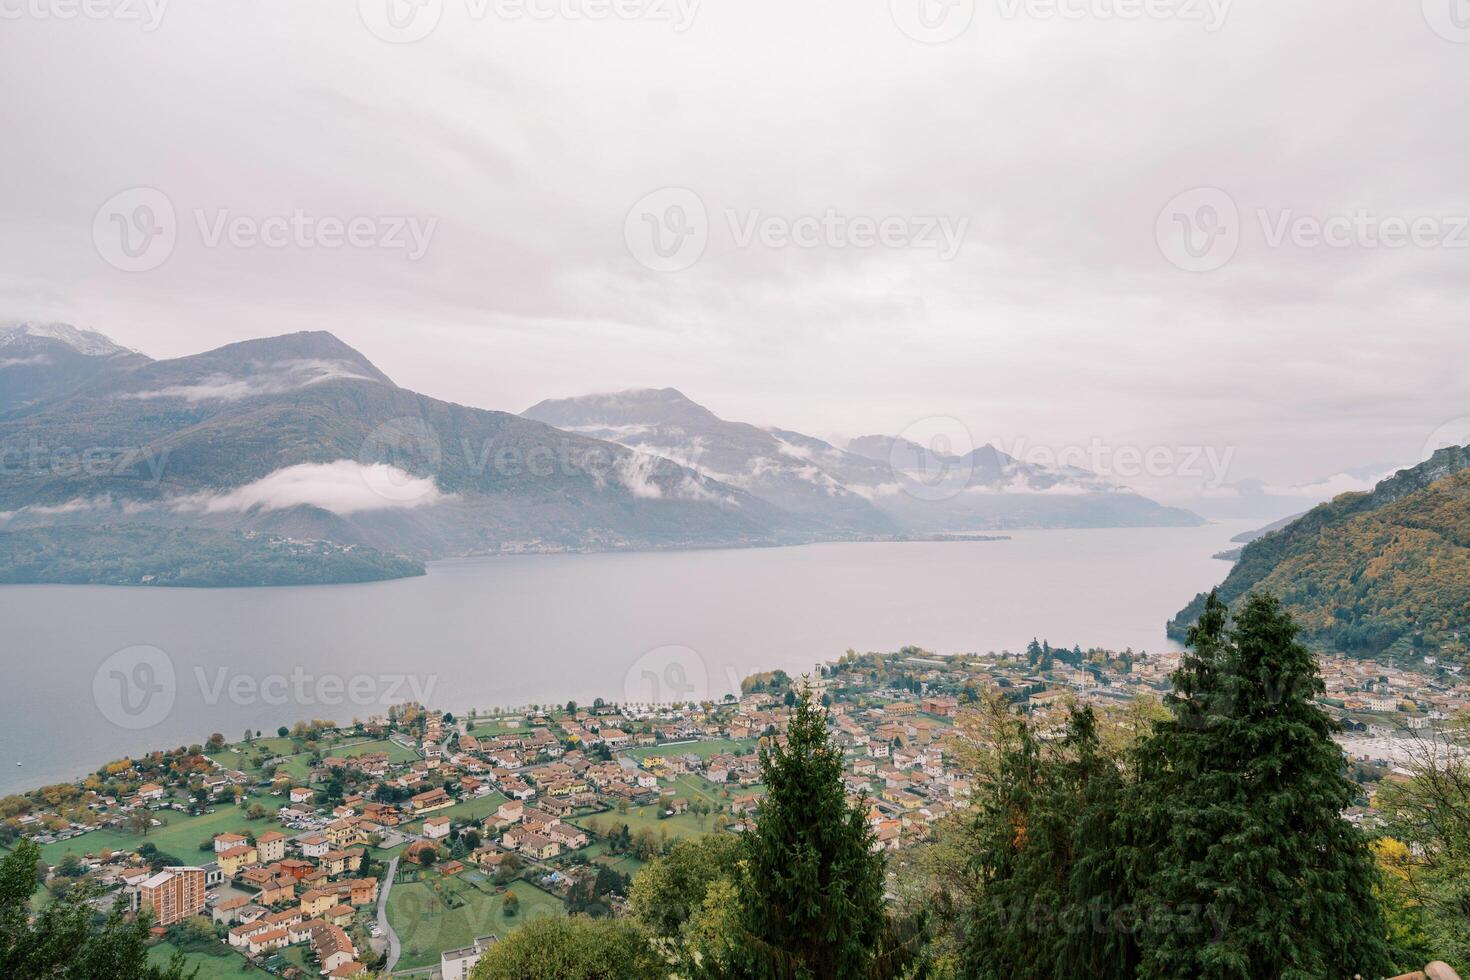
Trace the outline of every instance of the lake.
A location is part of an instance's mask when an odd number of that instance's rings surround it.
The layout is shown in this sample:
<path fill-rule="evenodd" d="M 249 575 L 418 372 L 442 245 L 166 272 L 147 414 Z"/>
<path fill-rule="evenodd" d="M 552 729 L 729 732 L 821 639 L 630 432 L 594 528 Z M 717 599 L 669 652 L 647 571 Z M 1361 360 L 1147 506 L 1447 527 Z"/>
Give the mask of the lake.
<path fill-rule="evenodd" d="M 737 690 L 741 677 L 759 670 L 805 671 L 850 649 L 888 651 L 910 644 L 940 653 L 1020 649 L 1035 635 L 1056 644 L 1156 650 L 1168 648 L 1163 623 L 1192 596 L 1223 579 L 1230 566 L 1211 557 L 1251 521 L 1201 527 L 1009 532 L 1011 540 L 907 543 L 843 543 L 767 549 L 488 558 L 435 563 L 423 578 L 353 586 L 206 590 L 54 586 L 0 587 L 0 647 L 7 670 L 0 727 L 0 792 L 73 778 L 117 757 L 153 748 L 202 742 L 214 731 L 236 741 L 248 727 L 268 731 L 300 719 L 323 718 L 343 723 L 385 712 L 387 704 L 416 699 L 453 711 L 554 701 L 698 699 Z"/>

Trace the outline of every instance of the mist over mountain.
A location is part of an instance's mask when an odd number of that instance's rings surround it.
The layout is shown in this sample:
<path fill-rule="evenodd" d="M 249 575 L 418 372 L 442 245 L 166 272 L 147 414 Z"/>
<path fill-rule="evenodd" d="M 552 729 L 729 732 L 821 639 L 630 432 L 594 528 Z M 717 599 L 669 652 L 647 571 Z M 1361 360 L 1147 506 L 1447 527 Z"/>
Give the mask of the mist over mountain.
<path fill-rule="evenodd" d="M 65 376 L 34 377 L 26 399 L 0 416 L 0 451 L 5 454 L 7 478 L 0 487 L 0 529 L 11 531 L 60 525 L 120 525 L 260 532 L 376 548 L 421 559 L 477 553 L 776 544 L 812 539 L 821 529 L 754 497 L 669 461 L 505 413 L 446 403 L 399 387 L 358 352 L 326 332 L 308 332 L 235 344 L 190 357 L 159 361 L 118 353 L 76 354 L 90 361 Z M 25 343 L 58 341 L 28 336 Z"/>
<path fill-rule="evenodd" d="M 399 387 L 368 359 L 330 333 L 315 331 L 247 341 L 186 357 L 154 361 L 94 333 L 59 324 L 17 324 L 0 331 L 1 446 L 7 477 L 0 486 L 0 553 L 9 533 L 93 527 L 126 534 L 134 553 L 148 533 L 173 534 L 165 551 L 176 556 L 190 540 L 226 555 L 240 532 L 372 550 L 371 569 L 395 569 L 388 555 L 421 560 L 474 554 L 765 545 L 881 538 L 1025 527 L 1095 527 L 1197 524 L 1194 514 L 1161 506 L 1082 470 L 1026 465 L 988 446 L 960 455 L 881 437 L 865 437 L 846 449 L 801 433 L 725 420 L 671 388 L 541 402 L 522 415 L 448 403 Z M 120 580 L 87 550 L 85 534 L 29 536 L 30 568 L 65 568 L 68 582 L 95 566 L 99 580 Z M 327 553 L 321 550 L 276 548 L 267 566 Z M 128 568 L 151 581 L 180 581 L 175 568 Z"/>
<path fill-rule="evenodd" d="M 680 462 L 718 481 L 741 488 L 762 499 L 842 531 L 919 534 L 1041 527 L 1179 526 L 1202 523 L 1195 514 L 1160 505 L 1076 467 L 1051 468 L 1024 463 L 987 445 L 961 454 L 882 434 L 860 437 L 841 449 L 822 439 L 779 428 L 766 428 L 722 419 L 674 389 L 647 389 L 543 401 L 525 411 L 526 417 Z"/>

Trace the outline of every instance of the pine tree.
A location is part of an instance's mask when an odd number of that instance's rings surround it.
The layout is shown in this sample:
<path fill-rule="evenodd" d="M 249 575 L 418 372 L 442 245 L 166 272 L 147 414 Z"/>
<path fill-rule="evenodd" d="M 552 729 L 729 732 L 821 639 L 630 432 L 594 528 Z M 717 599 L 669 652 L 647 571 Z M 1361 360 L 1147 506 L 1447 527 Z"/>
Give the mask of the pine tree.
<path fill-rule="evenodd" d="M 1227 631 L 1225 608 L 1213 595 L 1190 639 L 1194 649 L 1175 674 L 1176 694 L 1169 699 L 1174 718 L 1159 724 L 1140 754 L 1141 777 L 1134 812 L 1141 814 L 1130 856 L 1142 885 L 1141 976 L 1209 978 L 1315 978 L 1383 975 L 1389 968 L 1385 923 L 1372 893 L 1377 874 L 1365 838 L 1340 815 L 1355 797 L 1355 786 L 1344 776 L 1342 753 L 1331 737 L 1335 725 L 1311 700 L 1323 688 L 1312 655 L 1296 638 L 1298 629 L 1272 596 L 1252 595 Z"/>
<path fill-rule="evenodd" d="M 188 980 L 199 972 L 199 967 L 186 971 L 182 953 L 177 951 L 165 964 L 148 963 L 149 915 L 127 916 L 125 903 L 118 899 L 100 925 L 92 902 L 100 896 L 91 886 L 82 883 L 32 917 L 29 902 L 36 883 L 40 849 L 33 841 L 23 840 L 0 863 L 0 977 L 65 977 L 80 980 Z"/>
<path fill-rule="evenodd" d="M 1124 980 L 1134 975 L 1138 948 L 1118 914 L 1129 906 L 1128 879 L 1119 865 L 1119 808 L 1125 781 L 1117 760 L 1104 753 L 1091 707 L 1071 709 L 1064 737 L 1043 746 L 1023 719 L 1017 717 L 998 764 L 992 792 L 981 802 L 971 832 L 974 854 L 971 871 L 976 874 L 981 896 L 965 924 L 964 976 L 980 978 L 1032 978 L 1036 980 L 1068 980 L 1078 977 Z"/>
<path fill-rule="evenodd" d="M 772 740 L 760 750 L 760 768 L 768 791 L 760 806 L 757 827 L 743 837 L 745 864 L 740 883 L 737 946 L 738 964 L 732 975 L 774 980 L 795 980 L 897 976 L 908 958 L 907 949 L 917 943 L 899 943 L 883 906 L 885 862 L 876 850 L 862 810 L 847 803 L 842 780 L 843 755 L 829 740 L 825 714 L 814 702 L 809 690 L 801 691 L 782 747 Z"/>

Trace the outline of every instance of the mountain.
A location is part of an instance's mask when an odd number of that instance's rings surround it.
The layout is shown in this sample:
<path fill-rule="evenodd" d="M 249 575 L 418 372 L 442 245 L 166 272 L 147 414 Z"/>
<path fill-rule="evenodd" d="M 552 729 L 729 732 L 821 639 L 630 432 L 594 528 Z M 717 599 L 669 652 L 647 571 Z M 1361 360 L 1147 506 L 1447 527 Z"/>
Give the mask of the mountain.
<path fill-rule="evenodd" d="M 674 462 L 509 414 L 446 403 L 399 387 L 358 352 L 328 333 L 310 332 L 239 343 L 190 357 L 156 361 L 125 353 L 82 355 L 125 360 L 0 413 L 0 451 L 12 462 L 0 487 L 0 528 L 8 532 L 50 527 L 134 527 L 256 533 L 363 547 L 420 559 L 477 553 L 777 544 L 821 537 L 823 527 Z M 0 558 L 13 557 L 21 543 L 0 541 Z M 59 341 L 26 333 L 27 341 Z"/>
<path fill-rule="evenodd" d="M 1427 655 L 1463 659 L 1470 634 L 1470 447 L 1440 449 L 1427 461 L 1386 478 L 1368 492 L 1347 493 L 1318 506 L 1281 528 L 1250 542 L 1217 592 L 1228 603 L 1234 603 L 1253 590 L 1277 593 L 1304 630 L 1304 637 L 1316 647 L 1410 663 Z M 1201 593 L 1167 625 L 1171 636 L 1179 639 L 1198 618 L 1206 597 Z"/>
<path fill-rule="evenodd" d="M 1299 512 L 1272 522 L 1262 527 L 1234 535 L 1230 540 L 1235 543 L 1245 544 L 1285 527 L 1304 515 L 1304 512 Z"/>
<path fill-rule="evenodd" d="M 1022 463 L 988 445 L 961 455 L 929 449 L 894 437 L 868 436 L 852 441 L 845 449 L 797 432 L 722 419 L 674 389 L 647 389 L 544 401 L 523 412 L 527 418 L 678 461 L 718 481 L 744 489 L 756 497 L 822 525 L 832 533 L 859 536 L 890 534 L 905 536 L 1030 527 L 1096 527 L 1200 524 L 1200 518 L 1185 511 L 1161 506 L 1080 469 L 1043 467 Z"/>
<path fill-rule="evenodd" d="M 0 413 L 62 395 L 97 377 L 113 372 L 127 370 L 149 361 L 143 355 L 117 345 L 101 334 L 60 323 L 0 323 Z"/>
<path fill-rule="evenodd" d="M 724 420 L 672 388 L 543 401 L 522 413 L 526 418 L 681 463 L 712 479 L 740 488 L 769 503 L 805 517 L 834 533 L 858 536 L 896 533 L 898 529 L 868 498 L 847 486 L 855 470 L 869 483 L 881 482 L 887 471 L 815 438 Z"/>

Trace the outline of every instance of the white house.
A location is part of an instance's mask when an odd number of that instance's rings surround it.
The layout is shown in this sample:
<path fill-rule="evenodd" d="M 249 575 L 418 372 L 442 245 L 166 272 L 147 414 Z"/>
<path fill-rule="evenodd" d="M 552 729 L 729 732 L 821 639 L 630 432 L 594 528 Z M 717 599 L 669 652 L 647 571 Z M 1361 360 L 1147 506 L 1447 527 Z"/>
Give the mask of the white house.
<path fill-rule="evenodd" d="M 448 950 L 441 953 L 441 975 L 444 980 L 467 980 L 471 972 L 482 956 L 496 940 L 494 935 L 477 938 L 472 946 L 459 949 Z"/>

